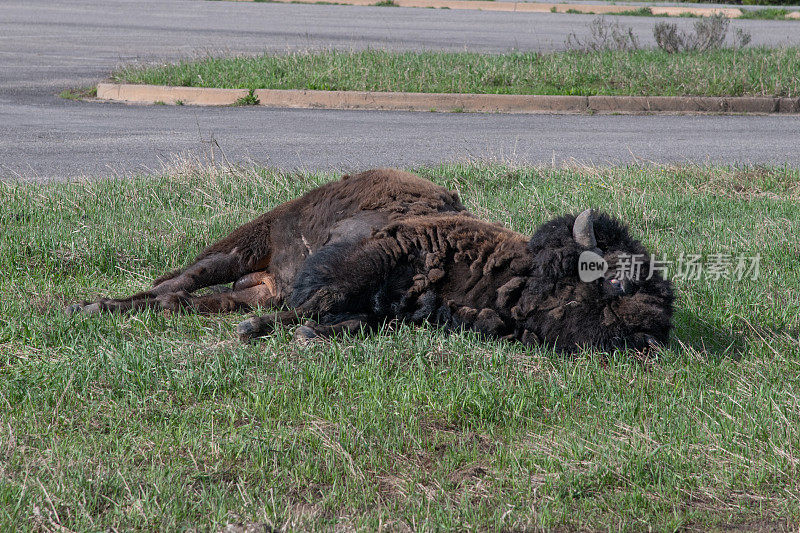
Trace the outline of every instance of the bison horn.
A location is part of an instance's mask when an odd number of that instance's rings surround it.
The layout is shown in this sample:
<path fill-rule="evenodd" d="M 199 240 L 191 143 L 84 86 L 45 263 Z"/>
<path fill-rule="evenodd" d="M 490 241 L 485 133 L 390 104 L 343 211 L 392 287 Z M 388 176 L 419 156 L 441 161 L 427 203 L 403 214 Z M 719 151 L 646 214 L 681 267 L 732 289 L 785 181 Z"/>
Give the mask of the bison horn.
<path fill-rule="evenodd" d="M 597 244 L 593 226 L 592 214 L 591 209 L 587 209 L 580 214 L 575 220 L 573 227 L 573 236 L 576 243 L 585 248 L 593 249 L 597 249 Z"/>

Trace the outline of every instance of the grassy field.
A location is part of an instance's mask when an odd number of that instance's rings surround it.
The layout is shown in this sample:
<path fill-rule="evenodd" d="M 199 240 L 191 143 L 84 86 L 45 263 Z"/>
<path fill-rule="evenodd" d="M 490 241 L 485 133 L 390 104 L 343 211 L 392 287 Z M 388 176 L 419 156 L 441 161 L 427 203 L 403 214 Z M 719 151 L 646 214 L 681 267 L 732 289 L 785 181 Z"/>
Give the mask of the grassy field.
<path fill-rule="evenodd" d="M 639 361 L 628 354 L 560 356 L 546 350 L 405 326 L 368 338 L 350 337 L 304 347 L 292 344 L 290 329 L 251 345 L 239 344 L 233 329 L 243 315 L 209 317 L 151 312 L 125 316 L 67 316 L 61 309 L 74 300 L 139 291 L 163 271 L 183 265 L 203 246 L 278 203 L 335 177 L 331 174 L 289 175 L 258 168 L 215 170 L 190 167 L 130 180 L 99 180 L 47 185 L 0 182 L 0 387 L 0 528 L 43 531 L 217 529 L 227 524 L 266 523 L 278 528 L 457 530 L 534 529 L 668 531 L 680 528 L 797 526 L 800 521 L 800 172 L 794 169 L 629 166 L 617 168 L 514 168 L 502 165 L 454 165 L 416 170 L 458 191 L 475 213 L 528 233 L 551 216 L 595 205 L 624 218 L 651 249 L 672 259 L 682 253 L 762 255 L 758 280 L 680 281 L 674 339 L 657 361 Z"/>
<path fill-rule="evenodd" d="M 417 52 L 396 53 L 384 51 L 301 53 L 273 56 L 226 58 L 209 57 L 173 64 L 124 67 L 113 73 L 112 78 L 116 82 L 198 87 L 395 91 L 442 93 L 620 95 L 800 96 L 800 48 L 774 49 L 757 48 L 740 50 L 725 49 L 713 52 L 668 54 L 660 51 L 608 52 L 515 53 L 500 55 L 469 53 Z"/>
<path fill-rule="evenodd" d="M 795 6 L 800 5 L 797 0 L 714 0 L 676 0 L 677 2 L 689 4 L 694 3 L 702 4 L 704 3 L 727 4 L 727 7 L 754 6 Z M 641 0 L 647 2 L 659 2 L 663 0 Z M 620 0 L 624 2 L 629 0 Z M 639 0 L 630 0 L 634 2 Z"/>

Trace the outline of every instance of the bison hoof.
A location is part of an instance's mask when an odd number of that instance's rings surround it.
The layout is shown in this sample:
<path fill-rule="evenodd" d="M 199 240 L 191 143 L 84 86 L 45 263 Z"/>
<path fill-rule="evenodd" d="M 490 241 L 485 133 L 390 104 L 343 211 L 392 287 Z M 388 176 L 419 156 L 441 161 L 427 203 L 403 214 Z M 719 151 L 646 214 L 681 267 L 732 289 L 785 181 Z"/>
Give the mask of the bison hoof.
<path fill-rule="evenodd" d="M 255 336 L 258 329 L 256 324 L 257 318 L 252 318 L 244 321 L 240 323 L 236 326 L 236 332 L 241 340 L 244 341 L 249 340 Z"/>
<path fill-rule="evenodd" d="M 297 328 L 294 333 L 294 340 L 300 344 L 307 344 L 312 341 L 319 337 L 318 336 L 317 333 L 309 326 L 304 325 Z"/>
<path fill-rule="evenodd" d="M 270 332 L 271 328 L 268 328 L 263 317 L 254 317 L 240 322 L 236 327 L 236 331 L 241 341 L 245 342 L 266 334 Z"/>
<path fill-rule="evenodd" d="M 101 311 L 100 305 L 98 303 L 84 304 L 76 304 L 69 305 L 65 310 L 65 312 L 70 315 L 79 314 L 95 314 Z"/>

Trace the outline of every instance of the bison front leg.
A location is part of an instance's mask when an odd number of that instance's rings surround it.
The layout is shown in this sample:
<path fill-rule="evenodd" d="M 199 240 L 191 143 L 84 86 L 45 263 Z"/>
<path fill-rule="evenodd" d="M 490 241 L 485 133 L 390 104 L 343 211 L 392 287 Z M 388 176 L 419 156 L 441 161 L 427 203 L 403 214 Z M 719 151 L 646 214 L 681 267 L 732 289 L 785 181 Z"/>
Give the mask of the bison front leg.
<path fill-rule="evenodd" d="M 374 325 L 367 315 L 353 315 L 345 317 L 338 317 L 335 323 L 324 324 L 309 320 L 295 330 L 294 337 L 296 341 L 305 342 L 315 339 L 327 338 L 339 334 L 355 334 L 361 331 L 372 331 Z M 251 318 L 242 322 L 237 326 L 236 331 L 242 341 L 247 341 L 273 333 L 277 328 L 299 324 L 306 318 L 300 310 L 288 310 Z"/>
<path fill-rule="evenodd" d="M 253 291 L 236 295 L 238 287 L 227 296 L 215 295 L 208 297 L 194 297 L 190 293 L 205 287 L 233 282 L 241 278 L 251 280 L 242 277 L 252 273 L 239 254 L 234 250 L 228 253 L 214 253 L 201 258 L 183 270 L 168 274 L 157 279 L 151 289 L 120 299 L 101 298 L 93 302 L 85 302 L 68 307 L 67 311 L 73 313 L 77 312 L 90 314 L 104 311 L 117 312 L 128 312 L 151 308 L 169 309 L 192 308 L 209 312 L 217 312 L 229 309 L 233 302 L 245 303 L 251 301 L 258 303 L 263 295 L 263 289 L 256 295 Z"/>
<path fill-rule="evenodd" d="M 348 334 L 356 334 L 362 331 L 371 332 L 374 326 L 367 315 L 358 315 L 330 324 L 322 324 L 310 321 L 299 327 L 295 332 L 294 339 L 300 342 L 306 342 L 317 339 L 327 338 L 335 335 Z"/>
<path fill-rule="evenodd" d="M 260 337 L 266 336 L 274 332 L 278 327 L 295 325 L 304 320 L 302 313 L 296 310 L 284 310 L 250 318 L 238 324 L 236 331 L 242 341 L 248 341 Z"/>

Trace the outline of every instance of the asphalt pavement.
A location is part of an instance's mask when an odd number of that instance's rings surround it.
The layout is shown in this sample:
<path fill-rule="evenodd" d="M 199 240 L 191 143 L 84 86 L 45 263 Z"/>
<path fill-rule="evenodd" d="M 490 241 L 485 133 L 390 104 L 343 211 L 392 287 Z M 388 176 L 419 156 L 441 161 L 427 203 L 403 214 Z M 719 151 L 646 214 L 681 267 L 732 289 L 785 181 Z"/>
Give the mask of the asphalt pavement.
<path fill-rule="evenodd" d="M 122 175 L 156 169 L 178 157 L 208 160 L 219 161 L 223 153 L 227 162 L 251 161 L 289 168 L 353 170 L 381 165 L 409 166 L 463 159 L 503 159 L 523 163 L 547 164 L 565 161 L 600 164 L 632 161 L 800 164 L 800 118 L 795 116 L 628 116 L 468 114 L 137 106 L 69 101 L 56 97 L 62 89 L 95 84 L 117 66 L 134 61 L 155 62 L 202 55 L 333 48 L 344 49 L 383 48 L 397 50 L 438 49 L 494 52 L 562 49 L 568 33 L 586 34 L 591 15 L 496 13 L 469 11 L 346 6 L 216 2 L 201 0 L 2 0 L 0 16 L 0 177 L 54 179 L 82 176 Z M 732 21 L 731 26 L 744 28 L 753 35 L 753 45 L 800 45 L 800 21 Z M 663 19 L 625 16 L 622 22 L 634 28 L 645 45 L 651 42 L 652 25 Z M 684 26 L 692 20 L 677 19 Z"/>

